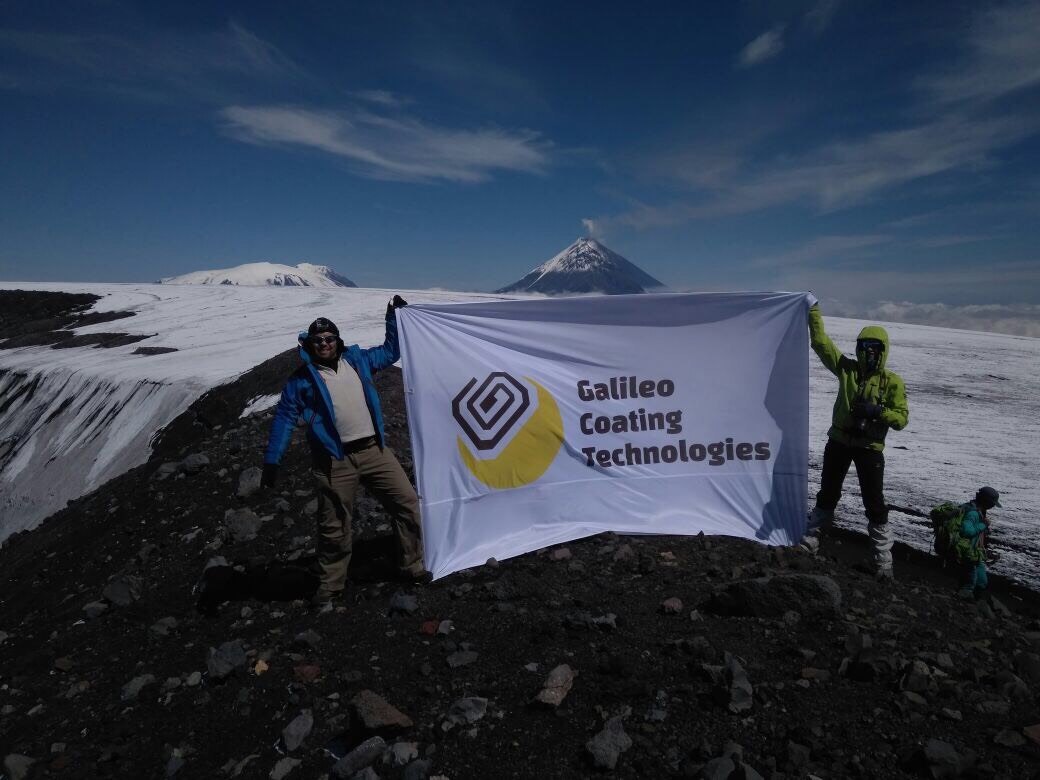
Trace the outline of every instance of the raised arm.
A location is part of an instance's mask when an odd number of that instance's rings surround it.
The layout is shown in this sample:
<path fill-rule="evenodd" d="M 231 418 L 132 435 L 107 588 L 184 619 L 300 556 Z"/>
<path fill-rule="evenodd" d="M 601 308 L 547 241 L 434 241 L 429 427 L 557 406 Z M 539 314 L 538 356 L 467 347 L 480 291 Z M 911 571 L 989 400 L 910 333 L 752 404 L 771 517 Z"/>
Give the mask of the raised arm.
<path fill-rule="evenodd" d="M 369 348 L 363 351 L 371 371 L 378 371 L 386 368 L 395 363 L 400 357 L 400 352 L 398 334 L 398 326 L 396 318 L 396 310 L 408 304 L 399 295 L 395 295 L 387 307 L 386 314 L 386 333 L 384 343 L 377 347 Z"/>
<path fill-rule="evenodd" d="M 809 308 L 808 322 L 812 349 L 819 357 L 824 366 L 830 371 L 837 375 L 843 355 L 825 331 L 821 312 L 818 303 Z"/>

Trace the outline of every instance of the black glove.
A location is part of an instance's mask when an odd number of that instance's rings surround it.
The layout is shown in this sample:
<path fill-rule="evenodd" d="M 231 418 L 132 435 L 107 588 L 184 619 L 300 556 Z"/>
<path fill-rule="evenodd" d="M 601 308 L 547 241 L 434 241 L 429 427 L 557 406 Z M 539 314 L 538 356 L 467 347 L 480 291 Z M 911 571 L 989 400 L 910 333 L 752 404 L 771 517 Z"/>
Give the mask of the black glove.
<path fill-rule="evenodd" d="M 274 488 L 277 480 L 279 465 L 272 463 L 265 463 L 263 466 L 260 484 L 261 488 Z"/>
<path fill-rule="evenodd" d="M 395 295 L 392 300 L 388 303 L 386 311 L 386 320 L 394 317 L 397 309 L 409 305 L 400 295 Z"/>
<path fill-rule="evenodd" d="M 877 420 L 881 417 L 882 408 L 880 405 L 863 401 L 857 401 L 852 408 L 852 415 L 854 419 Z"/>

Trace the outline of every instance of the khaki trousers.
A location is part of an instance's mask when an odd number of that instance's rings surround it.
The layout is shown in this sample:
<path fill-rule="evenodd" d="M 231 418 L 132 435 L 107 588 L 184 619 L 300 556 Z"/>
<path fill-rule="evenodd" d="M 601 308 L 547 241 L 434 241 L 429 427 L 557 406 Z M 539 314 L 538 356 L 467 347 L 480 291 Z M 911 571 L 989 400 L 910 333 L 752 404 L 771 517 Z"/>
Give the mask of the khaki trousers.
<path fill-rule="evenodd" d="M 380 449 L 377 443 L 346 454 L 343 460 L 339 461 L 325 453 L 314 456 L 313 473 L 317 485 L 319 502 L 318 517 L 319 534 L 318 555 L 321 570 L 321 591 L 334 595 L 344 589 L 352 552 L 352 519 L 355 494 L 358 484 L 362 484 L 380 501 L 390 517 L 396 538 L 398 557 L 397 564 L 402 574 L 414 577 L 424 572 L 418 497 L 399 462 L 389 448 Z"/>

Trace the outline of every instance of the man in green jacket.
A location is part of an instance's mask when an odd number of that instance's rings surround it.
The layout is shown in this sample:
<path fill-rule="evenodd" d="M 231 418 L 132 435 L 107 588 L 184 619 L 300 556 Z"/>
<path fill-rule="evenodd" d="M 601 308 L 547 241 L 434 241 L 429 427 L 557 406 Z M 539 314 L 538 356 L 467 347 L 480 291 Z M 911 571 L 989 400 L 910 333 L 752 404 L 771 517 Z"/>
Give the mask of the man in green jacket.
<path fill-rule="evenodd" d="M 809 311 L 809 327 L 812 347 L 823 363 L 839 380 L 839 391 L 833 407 L 832 421 L 824 454 L 820 490 L 810 517 L 810 531 L 832 523 L 844 481 L 851 464 L 855 464 L 873 548 L 876 573 L 879 578 L 891 579 L 893 575 L 891 548 L 892 538 L 887 525 L 888 513 L 883 493 L 884 467 L 884 441 L 889 427 L 899 431 L 907 425 L 909 417 L 904 383 L 897 374 L 885 368 L 889 352 L 889 340 L 885 329 L 875 325 L 863 328 L 856 341 L 856 359 L 845 356 L 825 332 L 819 305 L 813 305 Z"/>

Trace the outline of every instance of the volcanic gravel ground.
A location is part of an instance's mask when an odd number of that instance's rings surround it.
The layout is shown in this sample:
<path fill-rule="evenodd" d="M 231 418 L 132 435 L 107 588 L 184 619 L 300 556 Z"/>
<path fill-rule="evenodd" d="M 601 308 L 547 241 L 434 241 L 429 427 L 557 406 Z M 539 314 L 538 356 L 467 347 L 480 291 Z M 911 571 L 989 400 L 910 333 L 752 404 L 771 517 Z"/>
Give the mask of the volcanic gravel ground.
<path fill-rule="evenodd" d="M 581 777 L 604 773 L 619 777 L 1040 777 L 1039 628 L 1031 603 L 1005 591 L 990 600 L 959 601 L 952 579 L 901 549 L 895 585 L 880 585 L 857 567 L 868 554 L 849 534 L 825 537 L 820 555 L 726 538 L 599 536 L 459 573 L 427 586 L 412 587 L 383 577 L 369 557 L 387 548 L 388 520 L 373 499 L 361 494 L 355 523 L 357 569 L 344 601 L 328 613 L 278 596 L 312 589 L 314 494 L 302 432 L 295 436 L 277 490 L 236 496 L 244 471 L 260 464 L 271 413 L 238 420 L 225 409 L 220 421 L 193 412 L 166 441 L 162 456 L 102 487 L 0 549 L 0 752 L 8 777 L 241 778 L 396 777 L 416 778 Z M 411 470 L 399 371 L 379 376 L 391 445 Z M 192 591 L 208 560 L 219 556 L 243 569 L 211 568 L 206 595 L 219 585 L 266 596 L 213 603 L 205 615 Z M 774 577 L 759 595 L 740 590 L 762 575 Z M 556 688 L 534 701 L 551 674 Z"/>

